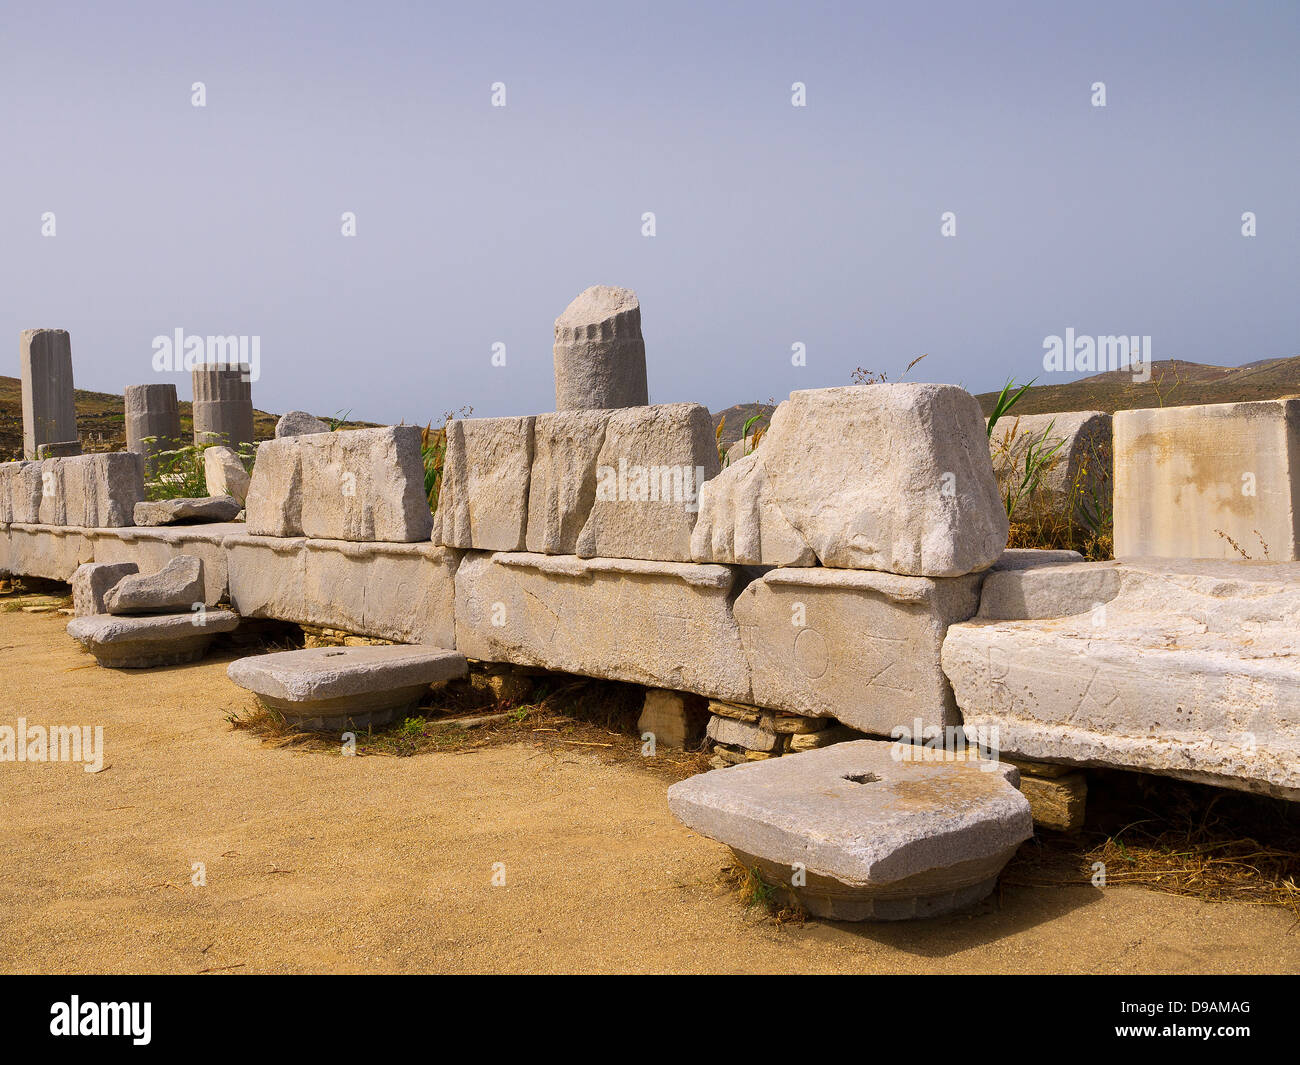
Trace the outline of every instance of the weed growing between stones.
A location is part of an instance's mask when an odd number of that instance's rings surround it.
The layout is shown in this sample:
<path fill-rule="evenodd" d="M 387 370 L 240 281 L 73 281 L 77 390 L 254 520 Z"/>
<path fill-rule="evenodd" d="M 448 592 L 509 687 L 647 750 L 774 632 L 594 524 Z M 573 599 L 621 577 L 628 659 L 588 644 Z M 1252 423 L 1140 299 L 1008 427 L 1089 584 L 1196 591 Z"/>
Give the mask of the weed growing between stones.
<path fill-rule="evenodd" d="M 724 889 L 737 895 L 746 909 L 759 908 L 765 916 L 779 925 L 790 923 L 802 925 L 807 921 L 807 916 L 791 893 L 768 883 L 757 869 L 748 867 L 736 860 L 720 869 L 718 877 L 719 882 Z"/>
<path fill-rule="evenodd" d="M 1064 507 L 1053 506 L 1040 489 L 1042 478 L 1063 460 L 1058 446 L 1048 449 L 1029 447 L 1022 458 L 1015 462 L 1009 480 L 1019 486 L 1014 492 L 1009 488 L 1005 498 L 1010 524 L 1008 548 L 1065 549 L 1079 551 L 1089 562 L 1113 558 L 1112 457 L 1110 449 L 1093 441 L 1087 445 L 1087 451 L 1071 481 Z M 1019 424 L 1017 420 L 999 445 L 999 452 L 1013 453 Z"/>
<path fill-rule="evenodd" d="M 204 452 L 216 443 L 184 445 L 174 450 L 163 451 L 149 457 L 147 461 L 145 489 L 147 499 L 151 501 L 179 498 L 200 498 L 208 496 L 204 456 Z M 255 447 L 251 444 L 241 444 L 235 450 L 246 469 L 251 473 L 255 456 Z M 146 442 L 152 442 L 152 438 L 146 438 Z"/>

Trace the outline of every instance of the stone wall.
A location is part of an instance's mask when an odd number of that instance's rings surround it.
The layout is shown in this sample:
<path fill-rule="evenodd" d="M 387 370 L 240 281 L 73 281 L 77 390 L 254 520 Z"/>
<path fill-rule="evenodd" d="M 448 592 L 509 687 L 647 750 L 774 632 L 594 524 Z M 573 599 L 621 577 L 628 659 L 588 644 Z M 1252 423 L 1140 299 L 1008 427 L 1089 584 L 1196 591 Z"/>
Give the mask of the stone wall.
<path fill-rule="evenodd" d="M 959 387 L 933 384 L 884 384 L 797 392 L 777 407 L 760 447 L 721 470 L 708 411 L 695 403 L 595 406 L 611 372 L 627 372 L 638 396 L 639 307 L 614 290 L 582 300 L 557 338 L 566 360 L 556 388 L 572 389 L 570 409 L 532 416 L 451 421 L 436 520 L 427 501 L 418 427 L 287 434 L 259 445 L 242 524 L 131 528 L 134 504 L 143 498 L 142 457 L 134 452 L 0 463 L 0 572 L 67 580 L 82 562 L 134 563 L 147 576 L 182 554 L 202 559 L 209 606 L 228 601 L 238 614 L 458 650 L 472 659 L 580 674 L 706 697 L 740 720 L 797 716 L 802 730 L 829 718 L 873 737 L 964 728 L 1024 760 L 1138 769 L 1300 799 L 1300 564 L 1294 564 L 1300 539 L 1300 400 L 1127 412 L 1114 417 L 1116 545 L 1119 555 L 1241 556 L 1269 561 L 1084 564 L 1073 552 L 1004 551 L 1009 527 L 978 402 Z M 1064 479 L 1103 429 L 1092 414 L 1048 419 L 1066 437 Z"/>

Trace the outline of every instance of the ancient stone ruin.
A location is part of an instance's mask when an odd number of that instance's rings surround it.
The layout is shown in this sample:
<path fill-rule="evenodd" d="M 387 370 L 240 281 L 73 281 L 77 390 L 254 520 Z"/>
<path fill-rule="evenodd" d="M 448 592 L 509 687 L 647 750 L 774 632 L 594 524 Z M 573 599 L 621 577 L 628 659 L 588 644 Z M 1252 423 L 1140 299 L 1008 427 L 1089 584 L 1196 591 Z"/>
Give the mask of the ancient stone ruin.
<path fill-rule="evenodd" d="M 976 399 L 951 384 L 878 384 L 797 391 L 777 407 L 759 444 L 722 468 L 708 410 L 694 403 L 649 404 L 639 301 L 629 290 L 596 286 L 579 295 L 555 323 L 556 412 L 450 421 L 437 508 L 427 502 L 419 428 L 404 426 L 338 431 L 295 411 L 259 446 L 250 480 L 233 446 L 252 441 L 251 392 L 237 371 L 195 371 L 195 434 L 221 439 L 204 457 L 209 498 L 146 502 L 142 455 L 131 452 L 34 459 L 37 447 L 73 432 L 67 333 L 31 330 L 21 338 L 29 460 L 0 464 L 0 571 L 72 582 L 76 617 L 67 628 L 105 667 L 130 668 L 188 661 L 244 619 L 271 619 L 393 642 L 393 647 L 320 649 L 241 659 L 229 677 L 308 729 L 382 723 L 411 705 L 431 685 L 464 675 L 468 659 L 644 685 L 643 730 L 661 745 L 709 743 L 715 769 L 673 786 L 667 801 L 682 822 L 724 843 L 813 913 L 840 919 L 897 919 L 945 912 L 983 898 L 1034 824 L 1073 828 L 1082 812 L 1085 767 L 1137 770 L 1300 801 L 1300 400 L 1026 418 L 990 437 Z M 1114 490 L 1116 562 L 1085 562 L 1073 551 L 1009 550 L 1005 489 L 1018 449 L 1043 445 L 1060 457 L 1039 498 L 1065 522 L 1080 521 L 1078 483 L 1090 500 Z M 132 386 L 128 420 L 131 438 L 174 436 L 167 386 Z"/>

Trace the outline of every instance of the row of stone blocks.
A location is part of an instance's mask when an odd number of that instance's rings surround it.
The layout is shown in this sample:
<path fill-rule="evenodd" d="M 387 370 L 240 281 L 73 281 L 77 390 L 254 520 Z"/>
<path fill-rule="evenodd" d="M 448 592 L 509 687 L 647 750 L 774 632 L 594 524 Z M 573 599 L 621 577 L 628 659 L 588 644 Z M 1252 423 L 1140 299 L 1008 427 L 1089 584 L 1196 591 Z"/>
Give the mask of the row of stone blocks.
<path fill-rule="evenodd" d="M 710 415 L 702 405 L 686 403 L 449 422 L 436 521 L 426 501 L 420 429 L 409 426 L 296 436 L 260 443 L 247 501 L 248 532 L 253 535 L 403 542 L 427 540 L 454 549 L 602 559 L 865 570 L 924 577 L 957 577 L 988 569 L 1006 544 L 1007 526 L 977 400 L 956 386 L 908 384 L 797 391 L 776 410 L 762 449 L 721 471 Z"/>
<path fill-rule="evenodd" d="M 710 415 L 703 406 L 687 403 L 450 422 L 434 541 L 463 549 L 614 559 L 868 570 L 922 577 L 955 577 L 987 569 L 1007 543 L 1007 519 L 998 491 L 979 405 L 972 395 L 955 386 L 908 383 L 797 391 L 777 407 L 761 448 L 721 470 Z"/>
<path fill-rule="evenodd" d="M 128 527 L 133 524 L 135 505 L 145 499 L 143 456 L 129 452 L 118 452 L 0 463 L 0 521 L 80 528 Z"/>
<path fill-rule="evenodd" d="M 386 639 L 456 649 L 470 658 L 607 678 L 814 717 L 831 717 L 869 735 L 929 738 L 958 727 L 1009 757 L 1070 764 L 1138 769 L 1295 799 L 1300 790 L 1300 565 L 1239 562 L 1082 563 L 1071 553 L 1007 552 L 989 573 L 944 579 L 789 567 L 754 576 L 740 566 L 455 551 L 427 543 L 356 544 L 332 540 L 247 536 L 242 526 L 83 530 L 14 524 L 0 529 L 0 570 L 67 580 L 79 563 L 135 561 L 147 573 L 181 553 L 203 558 L 209 606 L 226 597 L 239 614 L 335 628 Z"/>

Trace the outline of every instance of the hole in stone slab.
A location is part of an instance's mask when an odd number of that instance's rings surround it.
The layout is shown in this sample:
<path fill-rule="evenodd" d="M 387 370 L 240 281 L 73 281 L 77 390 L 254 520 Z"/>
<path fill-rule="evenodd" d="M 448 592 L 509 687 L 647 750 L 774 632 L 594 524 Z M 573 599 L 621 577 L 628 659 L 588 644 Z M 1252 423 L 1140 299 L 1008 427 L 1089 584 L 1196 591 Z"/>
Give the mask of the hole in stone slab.
<path fill-rule="evenodd" d="M 858 774 L 854 774 L 846 775 L 843 779 L 850 782 L 861 784 L 867 784 L 875 782 L 879 782 L 881 778 L 869 772 Z"/>

